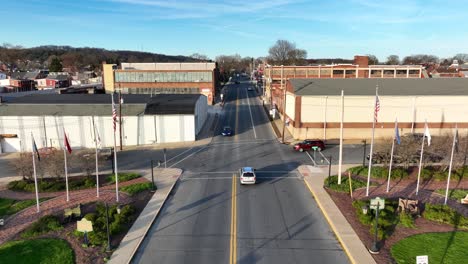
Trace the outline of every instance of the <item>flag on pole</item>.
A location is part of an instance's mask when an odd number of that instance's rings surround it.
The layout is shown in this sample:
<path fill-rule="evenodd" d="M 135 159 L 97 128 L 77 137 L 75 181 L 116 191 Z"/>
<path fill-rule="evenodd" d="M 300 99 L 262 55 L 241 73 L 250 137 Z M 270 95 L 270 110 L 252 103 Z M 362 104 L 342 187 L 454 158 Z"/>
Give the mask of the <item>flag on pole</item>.
<path fill-rule="evenodd" d="M 115 133 L 116 130 L 117 115 L 116 106 L 115 108 L 114 97 L 112 93 L 111 97 L 112 95 L 112 111 L 113 127 Z"/>
<path fill-rule="evenodd" d="M 427 139 L 428 145 L 429 147 L 431 143 L 431 137 L 427 123 L 426 121 L 425 126 L 424 135 Z"/>
<path fill-rule="evenodd" d="M 36 144 L 33 136 L 32 135 L 33 147 L 32 145 L 33 151 L 37 156 L 38 161 L 40 161 L 40 155 Z"/>
<path fill-rule="evenodd" d="M 380 109 L 380 103 L 378 95 L 376 94 L 375 104 L 374 115 L 374 120 L 377 124 L 378 120 L 378 113 Z"/>
<path fill-rule="evenodd" d="M 399 130 L 397 121 L 396 119 L 395 134 L 395 138 L 398 145 L 402 144 L 401 143 L 401 139 L 400 137 Z"/>
<path fill-rule="evenodd" d="M 65 148 L 68 152 L 70 155 L 72 152 L 72 151 L 71 147 L 69 143 L 69 141 L 65 132 L 65 129 L 64 131 L 64 144 Z"/>

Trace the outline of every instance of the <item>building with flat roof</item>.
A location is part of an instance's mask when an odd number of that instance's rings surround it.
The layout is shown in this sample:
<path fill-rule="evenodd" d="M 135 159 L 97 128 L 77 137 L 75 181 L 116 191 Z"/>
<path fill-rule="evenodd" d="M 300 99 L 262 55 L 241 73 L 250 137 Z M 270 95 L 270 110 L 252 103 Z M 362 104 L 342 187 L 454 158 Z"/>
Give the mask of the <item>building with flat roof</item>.
<path fill-rule="evenodd" d="M 122 63 L 119 68 L 113 64 L 103 64 L 103 73 L 104 87 L 107 92 L 119 91 L 125 94 L 201 94 L 207 97 L 208 104 L 212 105 L 219 88 L 219 72 L 216 63 L 208 62 L 201 62 L 199 63 Z"/>
<path fill-rule="evenodd" d="M 94 140 L 93 123 L 100 138 L 102 147 L 112 147 L 114 143 L 114 135 L 112 113 L 111 94 L 52 94 L 48 95 L 35 95 L 13 98 L 0 102 L 0 144 L 2 152 L 31 151 L 31 132 L 34 136 L 38 148 L 47 147 L 61 148 L 63 140 L 63 130 L 64 128 L 73 148 L 94 148 L 95 144 Z M 119 109 L 121 109 L 122 122 L 117 124 L 116 134 L 117 140 L 117 145 L 120 145 L 120 130 L 122 138 L 122 146 L 129 146 L 176 142 L 195 141 L 207 118 L 207 104 L 205 96 L 198 94 L 173 94 L 145 95 L 123 94 L 121 108 L 118 103 L 118 96 L 114 95 L 118 115 L 120 115 Z"/>
<path fill-rule="evenodd" d="M 286 93 L 281 97 L 273 98 L 273 104 L 282 114 L 284 109 L 289 120 L 287 128 L 295 138 L 300 139 L 310 138 L 335 139 L 339 138 L 341 111 L 341 91 L 344 91 L 344 139 L 367 139 L 371 137 L 376 89 L 378 87 L 380 107 L 375 133 L 376 138 L 393 137 L 394 131 L 395 119 L 398 119 L 400 134 L 422 132 L 426 120 L 432 135 L 441 135 L 445 133 L 451 133 L 456 123 L 460 129 L 468 129 L 468 79 L 462 78 L 434 79 L 306 79 L 293 79 L 286 81 Z"/>

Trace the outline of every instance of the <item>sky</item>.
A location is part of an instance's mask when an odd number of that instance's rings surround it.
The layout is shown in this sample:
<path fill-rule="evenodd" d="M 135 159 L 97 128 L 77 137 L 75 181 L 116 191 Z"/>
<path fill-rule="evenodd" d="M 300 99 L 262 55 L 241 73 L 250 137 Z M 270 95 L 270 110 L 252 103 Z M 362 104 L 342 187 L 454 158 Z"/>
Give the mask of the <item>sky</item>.
<path fill-rule="evenodd" d="M 169 55 L 190 55 L 194 53 L 203 54 L 214 60 L 216 56 L 238 54 L 242 56 L 261 57 L 268 55 L 268 49 L 279 39 L 285 39 L 296 44 L 297 48 L 306 50 L 309 58 L 341 58 L 352 59 L 354 55 L 372 54 L 384 61 L 392 53 L 402 57 L 414 54 L 432 54 L 443 58 L 453 56 L 458 53 L 468 53 L 468 20 L 466 16 L 468 0 L 385 0 L 330 0 L 326 1 L 282 0 L 258 0 L 244 1 L 220 0 L 216 1 L 184 0 L 177 1 L 165 0 L 64 0 L 60 1 L 46 0 L 1 0 L 0 16 L 3 22 L 0 42 L 31 47 L 42 45 L 67 45 L 75 47 L 95 47 L 113 50 L 130 50 L 151 52 Z"/>

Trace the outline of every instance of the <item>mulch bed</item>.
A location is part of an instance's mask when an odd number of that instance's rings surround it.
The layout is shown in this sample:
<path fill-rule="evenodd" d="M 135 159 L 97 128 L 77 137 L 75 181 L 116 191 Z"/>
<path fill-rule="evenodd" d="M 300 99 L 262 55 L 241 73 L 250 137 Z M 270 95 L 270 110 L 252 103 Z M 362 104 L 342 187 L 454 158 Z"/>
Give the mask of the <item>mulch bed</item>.
<path fill-rule="evenodd" d="M 385 240 L 380 242 L 380 254 L 376 255 L 372 255 L 377 263 L 396 263 L 393 259 L 390 251 L 392 246 L 400 240 L 413 235 L 431 232 L 449 232 L 458 230 L 452 226 L 438 223 L 427 220 L 422 217 L 418 217 L 415 221 L 416 228 L 408 228 L 401 226 L 396 226 L 392 234 Z M 366 226 L 360 223 L 356 214 L 356 210 L 352 205 L 353 200 L 348 193 L 336 192 L 330 189 L 326 189 L 330 196 L 357 234 L 366 247 L 370 247 L 373 242 L 373 237 L 370 233 L 371 226 Z M 411 173 L 409 178 L 402 180 L 391 182 L 391 190 L 404 190 L 408 189 L 408 191 L 398 191 L 382 194 L 382 189 L 386 189 L 386 183 L 385 179 L 372 179 L 373 182 L 379 186 L 373 188 L 369 197 L 364 197 L 364 189 L 357 190 L 354 194 L 354 199 L 367 199 L 378 195 L 392 199 L 396 199 L 404 197 L 414 191 L 414 186 L 416 185 L 417 169 Z M 438 189 L 446 188 L 446 181 L 437 181 L 433 179 L 425 180 L 421 180 L 420 191 L 428 193 Z M 451 182 L 451 188 L 468 189 L 468 180 L 464 180 Z M 361 176 L 353 176 L 353 178 L 365 178 Z M 454 203 L 457 201 L 450 201 Z"/>
<path fill-rule="evenodd" d="M 59 231 L 50 232 L 35 238 L 58 238 L 66 240 L 69 243 L 73 250 L 75 255 L 75 260 L 77 264 L 86 264 L 90 263 L 97 264 L 105 264 L 104 258 L 110 259 L 111 253 L 105 252 L 105 248 L 101 247 L 91 247 L 84 248 L 82 245 L 84 241 L 80 238 L 78 238 L 73 235 L 73 231 L 76 230 L 76 221 L 71 221 L 70 223 L 64 224 L 64 228 Z M 138 217 L 154 193 L 147 190 L 130 197 L 131 200 L 129 204 L 133 206 L 135 210 L 135 219 Z M 119 235 L 111 236 L 111 243 L 113 248 L 115 250 L 133 223 L 133 221 L 127 228 L 126 230 Z M 95 211 L 96 203 L 91 203 L 82 206 L 82 216 Z M 21 240 L 20 233 L 11 240 Z"/>

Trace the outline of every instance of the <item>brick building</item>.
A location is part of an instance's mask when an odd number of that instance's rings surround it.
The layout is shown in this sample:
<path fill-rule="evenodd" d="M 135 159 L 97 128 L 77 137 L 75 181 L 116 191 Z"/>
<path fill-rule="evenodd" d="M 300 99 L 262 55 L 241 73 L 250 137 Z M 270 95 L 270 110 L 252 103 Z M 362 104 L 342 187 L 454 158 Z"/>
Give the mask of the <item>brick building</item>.
<path fill-rule="evenodd" d="M 104 87 L 107 93 L 116 91 L 120 91 L 125 94 L 202 94 L 206 96 L 208 100 L 208 104 L 213 104 L 217 91 L 219 80 L 219 72 L 216 63 L 204 63 L 122 63 L 119 69 L 116 64 L 103 64 L 103 81 Z"/>

